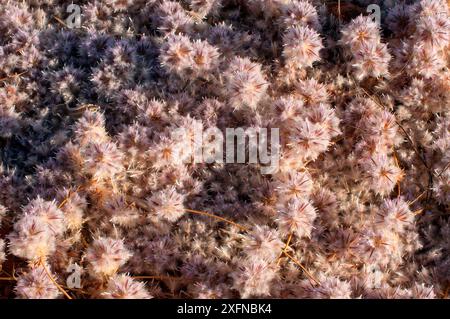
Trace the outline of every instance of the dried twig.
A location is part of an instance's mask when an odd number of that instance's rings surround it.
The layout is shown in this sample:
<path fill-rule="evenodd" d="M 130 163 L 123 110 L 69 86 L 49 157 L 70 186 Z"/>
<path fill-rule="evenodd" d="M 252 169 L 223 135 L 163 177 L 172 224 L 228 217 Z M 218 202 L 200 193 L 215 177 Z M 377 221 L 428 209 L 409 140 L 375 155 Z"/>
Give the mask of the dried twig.
<path fill-rule="evenodd" d="M 283 255 L 287 250 L 287 248 L 288 248 L 292 238 L 293 234 L 293 232 L 291 232 L 289 236 L 287 241 L 286 242 L 285 246 L 279 256 L 277 261 L 277 265 L 279 265 L 281 260 L 281 258 Z"/>
<path fill-rule="evenodd" d="M 67 24 L 60 18 L 56 16 L 53 16 L 54 19 L 58 22 L 65 27 L 67 27 Z"/>
<path fill-rule="evenodd" d="M 321 285 L 319 281 L 316 279 L 315 278 L 302 264 L 291 255 L 288 252 L 284 251 L 284 254 L 296 264 L 301 268 L 308 277 L 318 285 L 320 286 Z"/>
<path fill-rule="evenodd" d="M 398 161 L 396 153 L 394 147 L 392 147 L 393 156 L 396 167 L 400 169 L 401 171 L 401 168 Z M 397 197 L 400 197 L 401 195 L 401 187 L 400 182 L 401 184 L 400 178 L 397 182 Z"/>
<path fill-rule="evenodd" d="M 82 188 L 83 190 L 83 185 L 82 187 L 81 185 L 77 187 L 75 191 L 69 190 L 69 191 L 67 195 L 61 202 L 58 206 L 59 209 L 61 209 L 67 202 L 73 194 L 81 190 Z"/>
<path fill-rule="evenodd" d="M 341 2 L 342 1 L 338 0 L 338 19 L 340 25 L 341 23 Z"/>
<path fill-rule="evenodd" d="M 28 72 L 28 70 L 27 70 L 25 71 L 24 71 L 20 73 L 18 73 L 11 75 L 5 77 L 0 79 L 0 81 L 4 81 L 11 78 L 15 78 L 19 77 L 24 74 Z"/>
<path fill-rule="evenodd" d="M 163 280 L 183 280 L 183 278 L 174 277 L 166 276 L 147 276 L 143 275 L 145 276 L 130 276 L 134 279 L 146 279 Z"/>
<path fill-rule="evenodd" d="M 414 203 L 420 199 L 423 195 L 427 193 L 428 190 L 426 190 L 423 192 L 418 196 L 411 202 L 408 203 L 409 206 L 413 205 Z"/>
<path fill-rule="evenodd" d="M 184 209 L 184 211 L 195 214 L 207 216 L 212 218 L 217 219 L 235 226 L 244 231 L 249 231 L 249 229 L 232 221 L 227 219 L 208 212 L 190 209 Z M 127 199 L 132 202 L 133 202 L 138 206 L 147 211 L 149 211 L 150 210 L 146 202 L 140 199 L 136 198 L 132 196 L 127 196 Z"/>
<path fill-rule="evenodd" d="M 43 259 L 41 259 L 39 263 L 42 266 L 48 277 L 52 282 L 58 289 L 59 290 L 65 295 L 67 299 L 73 299 L 56 281 L 53 277 L 50 272 L 45 265 Z"/>
<path fill-rule="evenodd" d="M 226 222 L 239 228 L 244 231 L 249 231 L 249 229 L 230 220 L 224 218 L 207 212 L 189 209 L 184 209 L 185 211 L 190 213 L 202 215 L 210 217 Z"/>
<path fill-rule="evenodd" d="M 438 179 L 449 167 L 450 165 L 450 162 L 448 162 L 444 167 L 441 172 L 437 175 Z"/>

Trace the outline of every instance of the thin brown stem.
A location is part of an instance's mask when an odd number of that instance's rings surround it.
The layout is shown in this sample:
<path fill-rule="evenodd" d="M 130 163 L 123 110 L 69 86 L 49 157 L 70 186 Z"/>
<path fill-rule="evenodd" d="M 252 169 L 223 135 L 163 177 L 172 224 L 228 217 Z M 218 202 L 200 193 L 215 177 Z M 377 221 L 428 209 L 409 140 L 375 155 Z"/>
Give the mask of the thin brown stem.
<path fill-rule="evenodd" d="M 42 266 L 48 277 L 52 282 L 58 289 L 59 290 L 65 295 L 67 299 L 73 299 L 56 281 L 53 277 L 50 272 L 45 265 L 42 259 L 41 259 L 39 263 Z"/>
<path fill-rule="evenodd" d="M 279 265 L 281 261 L 281 257 L 283 256 L 283 252 L 284 254 L 287 250 L 291 241 L 293 234 L 293 233 L 292 231 L 289 235 L 288 240 L 286 242 L 285 246 L 279 256 L 277 261 L 277 265 Z"/>
<path fill-rule="evenodd" d="M 64 21 L 58 17 L 57 16 L 53 16 L 56 21 L 65 27 L 67 27 L 66 23 Z"/>
<path fill-rule="evenodd" d="M 207 212 L 189 209 L 183 209 L 187 212 L 195 214 L 202 215 L 217 219 L 228 223 L 235 226 L 244 231 L 249 231 L 249 229 L 230 220 L 224 218 Z"/>
<path fill-rule="evenodd" d="M 341 2 L 342 1 L 338 0 L 338 19 L 340 25 L 341 22 Z"/>
<path fill-rule="evenodd" d="M 164 280 L 181 280 L 181 278 L 166 276 L 130 276 L 134 279 L 147 279 Z"/>
<path fill-rule="evenodd" d="M 247 228 L 232 221 L 227 219 L 208 212 L 191 209 L 186 209 L 185 207 L 184 211 L 191 213 L 210 217 L 216 219 L 217 219 L 235 226 L 244 231 L 249 231 L 249 228 Z M 149 211 L 149 208 L 146 202 L 138 198 L 136 198 L 132 196 L 127 196 L 127 199 L 132 202 L 133 202 L 138 206 L 143 209 Z"/>
<path fill-rule="evenodd" d="M 301 263 L 288 253 L 289 252 L 284 251 L 284 254 L 290 259 L 303 270 L 306 275 L 313 281 L 318 285 L 320 286 L 320 282 L 316 279 L 315 278 Z"/>
<path fill-rule="evenodd" d="M 20 73 L 19 73 L 11 75 L 5 77 L 0 79 L 0 81 L 4 81 L 11 78 L 15 78 L 19 77 L 24 74 L 28 72 L 28 70 L 25 71 Z"/>
<path fill-rule="evenodd" d="M 448 162 L 444 167 L 441 172 L 437 175 L 438 179 L 449 167 L 450 165 L 450 162 Z"/>
<path fill-rule="evenodd" d="M 409 206 L 413 205 L 416 201 L 417 201 L 424 195 L 429 191 L 426 190 L 423 192 L 418 196 L 411 202 L 408 203 Z"/>

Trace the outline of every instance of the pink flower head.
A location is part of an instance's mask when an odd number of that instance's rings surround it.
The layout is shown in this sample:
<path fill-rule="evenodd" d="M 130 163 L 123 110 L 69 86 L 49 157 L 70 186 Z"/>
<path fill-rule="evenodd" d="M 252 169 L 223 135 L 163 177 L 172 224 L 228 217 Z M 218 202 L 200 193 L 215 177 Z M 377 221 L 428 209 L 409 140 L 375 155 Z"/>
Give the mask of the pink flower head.
<path fill-rule="evenodd" d="M 386 199 L 380 208 L 379 212 L 376 217 L 376 221 L 381 228 L 386 228 L 400 233 L 404 231 L 407 226 L 412 226 L 414 221 L 414 213 L 410 209 L 408 203 L 403 200 L 403 198 L 398 198 L 394 199 Z"/>
<path fill-rule="evenodd" d="M 322 41 L 318 33 L 309 27 L 299 26 L 293 26 L 287 30 L 283 37 L 283 42 L 284 46 L 283 51 L 283 56 L 287 64 L 295 68 L 303 68 L 312 66 L 313 63 L 320 60 L 320 51 L 323 47 Z"/>
<path fill-rule="evenodd" d="M 308 1 L 297 1 L 289 0 L 282 8 L 282 14 L 281 18 L 283 23 L 286 27 L 295 26 L 307 26 L 317 31 L 321 30 L 321 25 L 319 19 L 318 14 L 314 6 Z"/>
<path fill-rule="evenodd" d="M 93 276 L 102 278 L 110 276 L 116 273 L 120 267 L 124 265 L 132 255 L 128 249 L 124 246 L 123 240 L 119 240 L 103 237 L 94 240 L 86 251 L 84 258 L 88 264 L 90 271 Z"/>
<path fill-rule="evenodd" d="M 149 205 L 151 212 L 159 218 L 174 222 L 184 215 L 185 212 L 183 203 L 184 201 L 184 196 L 176 191 L 175 187 L 170 187 L 163 190 L 157 192 L 153 194 L 148 200 Z"/>
<path fill-rule="evenodd" d="M 284 234 L 288 234 L 292 232 L 295 232 L 299 238 L 304 237 L 310 237 L 313 227 L 313 223 L 316 217 L 316 210 L 309 201 L 302 200 L 296 199 L 298 200 L 292 200 L 282 205 L 278 206 L 279 215 L 276 220 L 279 227 L 280 232 Z"/>
<path fill-rule="evenodd" d="M 23 275 L 19 276 L 15 289 L 16 295 L 19 299 L 54 299 L 59 298 L 61 294 L 57 287 L 52 281 L 46 271 L 41 265 L 37 267 L 33 268 Z M 54 278 L 54 275 L 51 276 Z M 48 264 L 46 267 L 48 268 Z"/>
<path fill-rule="evenodd" d="M 263 73 L 262 72 L 260 64 L 252 62 L 249 59 L 237 57 L 231 61 L 229 66 L 225 73 L 225 93 L 228 98 L 231 105 L 234 109 L 241 109 L 247 106 L 254 110 L 257 108 L 257 105 L 264 95 L 267 89 L 268 84 Z"/>

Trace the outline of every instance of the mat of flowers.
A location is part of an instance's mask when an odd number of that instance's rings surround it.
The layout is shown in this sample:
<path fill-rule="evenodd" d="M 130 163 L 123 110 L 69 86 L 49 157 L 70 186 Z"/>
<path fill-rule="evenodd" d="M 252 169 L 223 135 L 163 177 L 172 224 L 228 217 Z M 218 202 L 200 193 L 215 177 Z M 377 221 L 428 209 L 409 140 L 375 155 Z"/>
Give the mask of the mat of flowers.
<path fill-rule="evenodd" d="M 324 1 L 318 0 L 88 0 L 71 3 L 61 0 L 0 0 L 0 298 L 447 298 L 450 287 L 450 136 L 450 8 L 446 0 L 391 1 L 387 0 Z"/>

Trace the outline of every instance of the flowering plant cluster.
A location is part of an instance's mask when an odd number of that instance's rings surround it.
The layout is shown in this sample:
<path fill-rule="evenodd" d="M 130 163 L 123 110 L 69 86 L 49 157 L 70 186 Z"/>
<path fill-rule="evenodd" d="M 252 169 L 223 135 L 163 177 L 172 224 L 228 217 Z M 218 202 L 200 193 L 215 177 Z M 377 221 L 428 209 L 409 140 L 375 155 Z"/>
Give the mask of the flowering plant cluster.
<path fill-rule="evenodd" d="M 0 9 L 0 298 L 447 298 L 450 287 L 450 70 L 450 8 L 446 0 L 365 1 L 283 0 L 111 0 L 79 1 L 74 19 L 64 0 L 3 0 Z M 248 160 L 252 145 L 229 150 L 238 161 L 199 162 L 186 160 L 186 145 L 193 144 L 197 131 L 265 128 L 279 132 L 278 166 L 265 175 L 262 160 Z M 373 3 L 381 10 L 377 18 L 365 9 Z"/>

